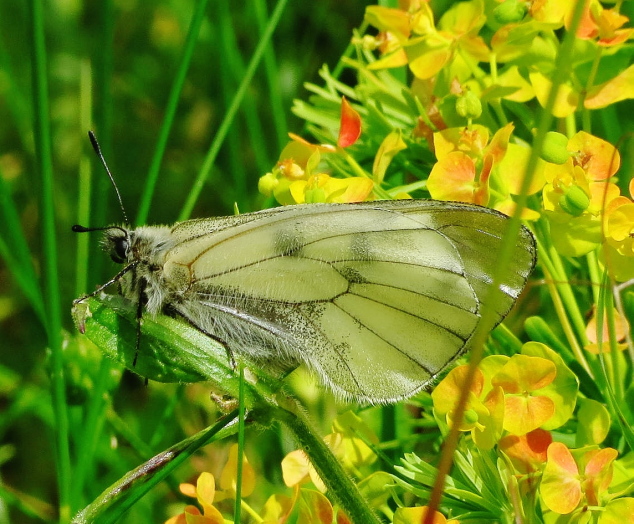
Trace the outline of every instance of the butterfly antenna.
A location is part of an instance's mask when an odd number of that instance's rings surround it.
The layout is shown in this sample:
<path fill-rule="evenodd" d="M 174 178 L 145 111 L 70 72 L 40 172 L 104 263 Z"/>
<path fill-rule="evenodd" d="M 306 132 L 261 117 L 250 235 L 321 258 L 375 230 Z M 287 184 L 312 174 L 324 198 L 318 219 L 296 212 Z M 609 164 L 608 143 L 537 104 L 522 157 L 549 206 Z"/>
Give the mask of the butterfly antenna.
<path fill-rule="evenodd" d="M 120 193 L 113 177 L 108 167 L 104 157 L 101 151 L 99 144 L 95 135 L 93 131 L 88 131 L 88 135 L 91 142 L 93 148 L 96 154 L 100 160 L 113 186 L 117 196 L 124 219 L 126 224 L 130 224 L 124 207 Z"/>

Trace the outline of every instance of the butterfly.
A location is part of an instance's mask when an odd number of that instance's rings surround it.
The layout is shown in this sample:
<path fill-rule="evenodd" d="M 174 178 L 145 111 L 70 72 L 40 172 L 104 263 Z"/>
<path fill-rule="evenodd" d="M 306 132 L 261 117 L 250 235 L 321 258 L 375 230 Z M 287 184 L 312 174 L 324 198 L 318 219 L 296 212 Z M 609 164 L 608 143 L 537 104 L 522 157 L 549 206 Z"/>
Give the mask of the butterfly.
<path fill-rule="evenodd" d="M 170 226 L 106 227 L 103 242 L 112 259 L 125 267 L 98 291 L 117 281 L 122 295 L 137 305 L 139 315 L 164 313 L 182 318 L 224 346 L 231 357 L 241 357 L 258 365 L 289 369 L 303 363 L 340 398 L 370 403 L 386 403 L 408 398 L 425 387 L 469 347 L 485 307 L 494 309 L 496 325 L 505 317 L 521 293 L 536 262 L 535 237 L 522 225 L 512 259 L 497 293 L 489 294 L 508 217 L 491 209 L 463 203 L 422 200 L 397 200 L 344 204 L 310 204 L 290 206 L 234 216 L 189 220 Z M 77 225 L 75 231 L 89 231 Z"/>

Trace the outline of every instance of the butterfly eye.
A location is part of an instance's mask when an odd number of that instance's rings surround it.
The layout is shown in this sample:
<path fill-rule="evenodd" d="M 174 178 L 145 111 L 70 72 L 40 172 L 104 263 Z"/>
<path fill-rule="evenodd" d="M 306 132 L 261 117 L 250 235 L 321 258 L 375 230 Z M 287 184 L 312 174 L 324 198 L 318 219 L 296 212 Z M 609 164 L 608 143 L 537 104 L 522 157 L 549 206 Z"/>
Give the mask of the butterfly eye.
<path fill-rule="evenodd" d="M 116 263 L 120 264 L 124 263 L 127 259 L 128 252 L 129 248 L 129 242 L 127 236 L 113 239 L 113 243 L 112 248 L 110 255 L 111 259 Z"/>

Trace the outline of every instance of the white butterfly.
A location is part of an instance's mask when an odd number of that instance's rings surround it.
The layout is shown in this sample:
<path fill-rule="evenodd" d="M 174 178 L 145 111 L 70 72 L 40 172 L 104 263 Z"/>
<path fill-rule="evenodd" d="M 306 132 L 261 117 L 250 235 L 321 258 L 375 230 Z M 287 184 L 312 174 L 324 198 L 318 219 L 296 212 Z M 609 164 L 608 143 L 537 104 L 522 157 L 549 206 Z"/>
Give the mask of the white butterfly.
<path fill-rule="evenodd" d="M 127 265 L 106 285 L 120 280 L 122 294 L 152 315 L 162 312 L 182 317 L 225 346 L 231 355 L 242 356 L 258 364 L 290 367 L 304 362 L 338 396 L 364 402 L 390 402 L 409 397 L 424 387 L 468 347 L 484 307 L 494 308 L 498 324 L 513 306 L 535 264 L 535 241 L 530 231 L 522 226 L 513 259 L 495 303 L 485 303 L 508 217 L 492 210 L 467 204 L 420 200 L 406 200 L 342 204 L 297 205 L 235 216 L 184 221 L 173 226 L 148 226 L 130 230 L 116 225 L 105 229 L 104 243 L 114 261 Z"/>

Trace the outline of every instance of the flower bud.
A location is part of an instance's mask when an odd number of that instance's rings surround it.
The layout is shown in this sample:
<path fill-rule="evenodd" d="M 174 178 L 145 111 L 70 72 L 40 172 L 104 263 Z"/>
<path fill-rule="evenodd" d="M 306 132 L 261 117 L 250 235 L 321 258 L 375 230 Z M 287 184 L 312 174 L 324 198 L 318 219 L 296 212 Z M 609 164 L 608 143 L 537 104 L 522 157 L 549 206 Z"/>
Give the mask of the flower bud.
<path fill-rule="evenodd" d="M 279 183 L 274 174 L 269 172 L 260 178 L 258 182 L 258 191 L 263 195 L 268 197 L 272 195 L 274 190 Z"/>
<path fill-rule="evenodd" d="M 557 132 L 551 131 L 545 134 L 541 158 L 547 162 L 559 165 L 564 164 L 570 157 L 570 153 L 567 149 L 568 138 L 564 135 Z"/>
<path fill-rule="evenodd" d="M 493 14 L 495 21 L 501 24 L 507 24 L 519 22 L 523 19 L 527 11 L 526 1 L 517 0 L 507 0 L 500 4 L 493 10 Z"/>
<path fill-rule="evenodd" d="M 584 191 L 583 189 L 575 185 L 567 189 L 564 194 L 560 197 L 559 202 L 560 207 L 567 213 L 573 216 L 580 216 L 589 207 L 590 199 Z"/>
<path fill-rule="evenodd" d="M 478 421 L 479 417 L 476 411 L 472 409 L 467 409 L 464 411 L 463 418 L 463 424 L 465 424 L 470 427 L 475 425 Z"/>
<path fill-rule="evenodd" d="M 478 97 L 472 91 L 467 91 L 456 100 L 456 112 L 463 118 L 475 119 L 479 118 L 482 112 L 482 104 Z"/>

